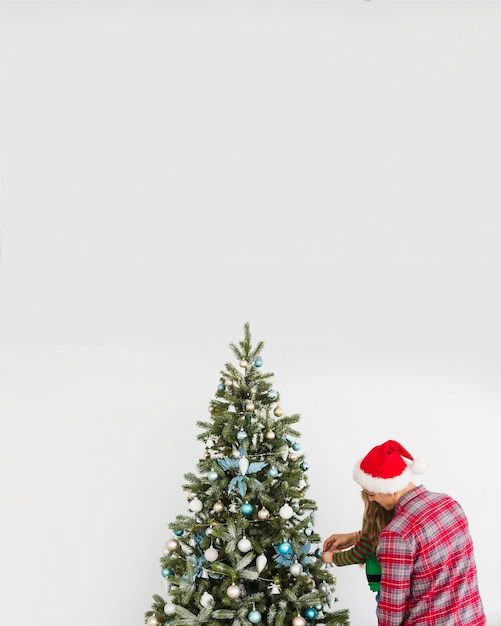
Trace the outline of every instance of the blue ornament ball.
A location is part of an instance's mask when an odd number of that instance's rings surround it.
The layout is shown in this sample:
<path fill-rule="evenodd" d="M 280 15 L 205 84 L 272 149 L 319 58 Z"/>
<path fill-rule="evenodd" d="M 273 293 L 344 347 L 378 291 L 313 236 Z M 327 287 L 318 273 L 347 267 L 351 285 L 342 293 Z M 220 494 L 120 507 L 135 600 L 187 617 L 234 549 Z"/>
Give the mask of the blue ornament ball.
<path fill-rule="evenodd" d="M 277 468 L 273 466 L 269 469 L 268 474 L 270 478 L 277 478 L 279 474 L 279 472 Z"/>
<path fill-rule="evenodd" d="M 224 391 L 226 388 L 224 384 L 222 383 L 220 383 L 217 388 L 218 391 Z"/>
<path fill-rule="evenodd" d="M 218 478 L 218 473 L 214 470 L 208 472 L 207 477 L 210 482 L 215 482 Z"/>
<path fill-rule="evenodd" d="M 300 443 L 296 442 L 292 446 L 295 451 L 299 451 L 301 448 L 301 447 Z"/>
<path fill-rule="evenodd" d="M 318 614 L 317 610 L 314 607 L 310 607 L 305 610 L 304 614 L 307 620 L 313 620 L 317 618 Z"/>
<path fill-rule="evenodd" d="M 261 367 L 263 365 L 263 361 L 261 357 L 257 357 L 254 361 L 254 365 L 257 367 Z"/>
<path fill-rule="evenodd" d="M 243 441 L 244 440 L 248 437 L 247 433 L 243 430 L 240 430 L 237 434 L 237 438 L 239 441 Z"/>
<path fill-rule="evenodd" d="M 307 471 L 309 468 L 309 464 L 305 462 L 302 462 L 300 466 L 303 471 Z"/>
<path fill-rule="evenodd" d="M 276 390 L 270 389 L 267 395 L 270 400 L 274 400 L 278 398 L 278 393 Z"/>
<path fill-rule="evenodd" d="M 247 617 L 249 621 L 253 624 L 259 624 L 261 621 L 262 617 L 261 613 L 257 610 L 253 610 L 249 612 Z"/>
<path fill-rule="evenodd" d="M 175 530 L 174 533 L 177 536 L 182 536 L 184 532 L 182 529 L 177 529 L 179 530 Z"/>
<path fill-rule="evenodd" d="M 253 505 L 247 502 L 241 505 L 241 512 L 246 515 L 247 515 L 251 514 L 253 510 Z"/>
<path fill-rule="evenodd" d="M 168 567 L 170 568 L 163 568 L 161 571 L 161 575 L 165 578 L 169 576 L 172 576 L 174 572 L 173 572 L 172 568 Z"/>
<path fill-rule="evenodd" d="M 292 553 L 293 547 L 292 549 L 292 545 L 290 542 L 284 541 L 285 542 L 281 542 L 278 546 L 278 552 L 282 555 L 288 555 Z"/>
<path fill-rule="evenodd" d="M 317 548 L 314 553 L 315 557 L 320 558 L 322 555 L 322 550 L 318 548 Z"/>

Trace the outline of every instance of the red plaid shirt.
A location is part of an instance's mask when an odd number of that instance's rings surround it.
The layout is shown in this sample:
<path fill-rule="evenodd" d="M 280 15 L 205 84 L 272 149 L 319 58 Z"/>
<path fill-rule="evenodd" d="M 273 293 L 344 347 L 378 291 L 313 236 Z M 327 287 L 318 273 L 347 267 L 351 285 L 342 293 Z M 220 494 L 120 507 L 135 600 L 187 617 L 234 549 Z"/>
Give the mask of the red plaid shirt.
<path fill-rule="evenodd" d="M 448 495 L 428 491 L 422 486 L 418 486 L 403 496 L 396 505 L 394 518 L 381 532 L 378 540 L 377 557 L 382 569 L 381 590 L 377 611 L 379 626 L 483 626 L 486 620 L 479 592 L 473 546 L 467 519 L 460 505 Z"/>

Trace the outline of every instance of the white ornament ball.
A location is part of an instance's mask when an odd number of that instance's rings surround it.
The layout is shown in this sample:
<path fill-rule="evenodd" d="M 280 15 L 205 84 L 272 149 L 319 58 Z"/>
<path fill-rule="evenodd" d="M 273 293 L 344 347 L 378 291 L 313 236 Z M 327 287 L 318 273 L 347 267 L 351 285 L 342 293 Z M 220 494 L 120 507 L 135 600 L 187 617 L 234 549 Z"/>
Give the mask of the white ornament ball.
<path fill-rule="evenodd" d="M 202 502 L 199 498 L 195 497 L 189 504 L 189 509 L 194 512 L 199 512 L 201 511 L 203 507 L 203 503 Z"/>
<path fill-rule="evenodd" d="M 266 432 L 265 436 L 267 440 L 274 440 L 275 438 L 275 432 L 271 430 L 270 430 Z"/>
<path fill-rule="evenodd" d="M 167 603 L 164 607 L 164 612 L 167 616 L 171 616 L 175 615 L 176 611 L 176 606 L 171 602 L 169 603 Z"/>
<path fill-rule="evenodd" d="M 239 586 L 235 584 L 231 584 L 227 589 L 227 594 L 230 598 L 234 599 L 238 598 L 241 594 L 241 590 Z"/>
<path fill-rule="evenodd" d="M 294 617 L 292 621 L 292 626 L 306 626 L 306 621 L 302 616 L 298 615 Z"/>
<path fill-rule="evenodd" d="M 240 552 L 245 553 L 250 551 L 252 547 L 250 540 L 244 537 L 245 538 L 240 539 L 237 545 L 237 546 L 240 551 Z"/>
<path fill-rule="evenodd" d="M 215 503 L 213 508 L 216 513 L 219 513 L 223 511 L 224 509 L 224 504 L 220 501 L 219 501 Z"/>
<path fill-rule="evenodd" d="M 211 547 L 206 550 L 204 554 L 207 561 L 212 562 L 218 559 L 218 553 L 217 549 Z"/>
<path fill-rule="evenodd" d="M 242 358 L 239 363 L 240 367 L 243 368 L 247 368 L 248 364 L 247 360 L 243 358 Z"/>
<path fill-rule="evenodd" d="M 210 593 L 206 592 L 204 592 L 200 599 L 200 604 L 205 608 L 209 607 L 214 602 L 214 598 Z"/>
<path fill-rule="evenodd" d="M 286 520 L 291 518 L 294 514 L 294 512 L 292 508 L 289 504 L 285 504 L 280 508 L 279 513 L 281 518 Z"/>
<path fill-rule="evenodd" d="M 291 575 L 295 576 L 296 577 L 301 575 L 303 571 L 303 568 L 301 564 L 296 562 L 291 565 L 290 570 Z"/>
<path fill-rule="evenodd" d="M 246 404 L 246 410 L 251 411 L 253 411 L 255 407 L 254 403 L 252 401 L 248 401 Z"/>
<path fill-rule="evenodd" d="M 147 626 L 159 626 L 160 622 L 159 622 L 154 614 L 147 619 Z"/>

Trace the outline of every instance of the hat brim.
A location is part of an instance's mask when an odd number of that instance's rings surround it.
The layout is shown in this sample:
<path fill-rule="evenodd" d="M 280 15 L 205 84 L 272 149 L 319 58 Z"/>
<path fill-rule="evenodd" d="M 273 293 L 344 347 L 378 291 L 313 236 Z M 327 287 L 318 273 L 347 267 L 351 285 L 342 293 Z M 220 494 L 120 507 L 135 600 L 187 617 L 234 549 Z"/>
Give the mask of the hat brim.
<path fill-rule="evenodd" d="M 372 493 L 379 494 L 392 494 L 402 490 L 412 482 L 413 474 L 412 470 L 407 466 L 399 476 L 388 478 L 375 477 L 363 471 L 359 464 L 354 467 L 353 476 L 354 480 L 364 489 Z"/>

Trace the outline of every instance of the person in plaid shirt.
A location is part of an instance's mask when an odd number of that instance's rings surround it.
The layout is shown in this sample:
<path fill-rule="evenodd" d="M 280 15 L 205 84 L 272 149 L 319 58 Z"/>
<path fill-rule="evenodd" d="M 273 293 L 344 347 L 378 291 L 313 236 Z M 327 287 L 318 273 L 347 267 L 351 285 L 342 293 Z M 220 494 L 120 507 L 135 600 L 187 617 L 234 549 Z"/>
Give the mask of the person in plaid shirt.
<path fill-rule="evenodd" d="M 369 498 L 387 510 L 394 510 L 393 518 L 379 534 L 376 556 L 381 568 L 380 596 L 377 608 L 378 626 L 484 626 L 486 619 L 479 591 L 473 544 L 466 515 L 458 502 L 448 495 L 429 491 L 422 485 L 416 486 L 412 481 L 413 475 L 424 472 L 423 462 L 414 459 L 397 441 L 389 440 L 371 450 L 354 468 L 353 477 Z"/>

